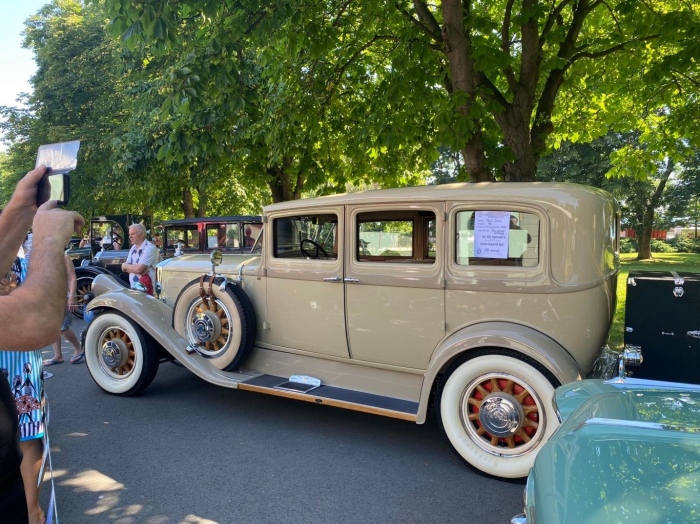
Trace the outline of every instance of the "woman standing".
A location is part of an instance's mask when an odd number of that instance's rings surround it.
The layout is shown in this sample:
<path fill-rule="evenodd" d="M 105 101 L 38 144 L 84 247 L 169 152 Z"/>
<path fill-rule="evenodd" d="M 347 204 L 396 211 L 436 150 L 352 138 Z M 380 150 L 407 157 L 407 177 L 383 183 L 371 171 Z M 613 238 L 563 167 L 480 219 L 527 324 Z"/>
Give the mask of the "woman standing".
<path fill-rule="evenodd" d="M 39 504 L 39 489 L 38 484 L 43 455 L 43 439 L 45 431 L 44 409 L 45 407 L 42 356 L 42 349 L 31 351 L 0 351 L 0 372 L 4 374 L 10 384 L 19 416 L 20 436 L 20 446 L 23 456 L 20 468 L 26 495 L 30 524 L 42 524 L 45 520 L 45 516 Z M 13 264 L 9 274 L 0 281 L 0 294 L 6 294 L 21 283 L 27 271 L 22 271 L 23 265 L 26 269 L 31 243 L 30 237 L 20 250 L 20 254 Z"/>

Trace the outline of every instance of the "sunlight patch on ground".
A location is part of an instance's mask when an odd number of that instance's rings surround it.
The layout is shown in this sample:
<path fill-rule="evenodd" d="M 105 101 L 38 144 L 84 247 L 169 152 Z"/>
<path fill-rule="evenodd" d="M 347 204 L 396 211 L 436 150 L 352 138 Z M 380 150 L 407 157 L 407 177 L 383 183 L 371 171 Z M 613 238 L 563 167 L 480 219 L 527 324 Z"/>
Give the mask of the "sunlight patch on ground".
<path fill-rule="evenodd" d="M 77 491 L 101 492 L 108 491 L 115 491 L 124 489 L 124 485 L 109 477 L 95 470 L 87 470 L 77 474 L 70 478 L 61 481 L 61 485 L 77 488 Z"/>
<path fill-rule="evenodd" d="M 178 524 L 219 524 L 215 521 L 201 518 L 194 515 L 188 515 Z"/>
<path fill-rule="evenodd" d="M 53 471 L 53 475 L 54 479 L 57 479 L 61 477 L 65 476 L 69 474 L 67 470 L 63 469 L 54 469 Z M 46 479 L 50 478 L 51 474 L 49 470 L 47 464 L 45 472 L 45 479 Z"/>

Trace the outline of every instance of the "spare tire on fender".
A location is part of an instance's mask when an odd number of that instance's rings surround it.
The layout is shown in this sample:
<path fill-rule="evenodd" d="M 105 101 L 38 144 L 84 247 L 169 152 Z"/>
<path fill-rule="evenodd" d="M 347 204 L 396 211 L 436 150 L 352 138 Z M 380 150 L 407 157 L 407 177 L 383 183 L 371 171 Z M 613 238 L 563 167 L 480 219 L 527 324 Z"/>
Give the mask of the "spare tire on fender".
<path fill-rule="evenodd" d="M 225 371 L 233 371 L 240 367 L 252 351 L 256 337 L 257 324 L 255 314 L 251 300 L 239 285 L 229 282 L 223 291 L 219 288 L 224 279 L 218 276 L 211 287 L 205 279 L 204 290 L 207 294 L 211 288 L 212 297 L 207 297 L 206 303 L 201 297 L 199 279 L 194 280 L 182 289 L 178 296 L 173 313 L 173 328 L 191 344 L 197 346 L 199 353 L 209 359 L 216 368 Z"/>

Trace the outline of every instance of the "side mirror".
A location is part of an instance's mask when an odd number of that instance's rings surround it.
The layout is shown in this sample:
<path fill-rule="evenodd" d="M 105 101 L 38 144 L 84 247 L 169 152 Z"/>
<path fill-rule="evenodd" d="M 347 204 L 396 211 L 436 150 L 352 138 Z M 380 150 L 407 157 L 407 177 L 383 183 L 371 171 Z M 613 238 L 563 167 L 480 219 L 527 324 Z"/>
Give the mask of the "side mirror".
<path fill-rule="evenodd" d="M 210 255 L 210 260 L 213 266 L 215 267 L 221 264 L 223 259 L 223 256 L 220 250 L 213 250 Z"/>

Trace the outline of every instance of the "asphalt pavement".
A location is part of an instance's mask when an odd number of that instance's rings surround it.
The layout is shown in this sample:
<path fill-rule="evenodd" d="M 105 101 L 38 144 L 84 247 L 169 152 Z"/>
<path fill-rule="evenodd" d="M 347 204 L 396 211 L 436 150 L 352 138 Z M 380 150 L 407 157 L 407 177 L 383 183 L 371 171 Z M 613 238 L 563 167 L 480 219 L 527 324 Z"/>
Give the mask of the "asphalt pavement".
<path fill-rule="evenodd" d="M 107 395 L 95 385 L 84 364 L 70 365 L 70 344 L 63 342 L 65 363 L 47 368 L 54 376 L 45 381 L 51 416 L 49 431 L 59 522 L 63 524 L 100 523 L 131 524 L 249 524 L 450 524 L 505 524 L 522 509 L 523 485 L 486 478 L 473 472 L 456 457 L 441 434 L 433 413 L 424 425 L 254 393 L 215 386 L 170 363 L 162 363 L 153 384 L 135 399 Z M 45 508 L 52 482 L 46 478 L 41 492 Z M 73 322 L 76 335 L 86 325 L 82 320 Z M 47 347 L 44 357 L 52 356 Z"/>

